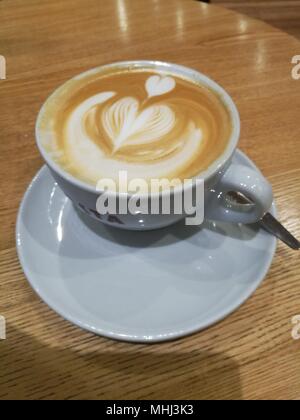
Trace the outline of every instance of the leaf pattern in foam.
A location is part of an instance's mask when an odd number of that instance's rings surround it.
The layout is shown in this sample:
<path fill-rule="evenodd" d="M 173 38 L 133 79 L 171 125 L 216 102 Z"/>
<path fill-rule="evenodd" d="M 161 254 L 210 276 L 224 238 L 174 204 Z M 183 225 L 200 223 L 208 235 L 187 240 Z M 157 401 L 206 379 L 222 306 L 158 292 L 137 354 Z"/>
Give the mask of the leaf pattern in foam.
<path fill-rule="evenodd" d="M 134 98 L 130 97 L 126 97 L 119 100 L 109 107 L 103 109 L 102 120 L 103 126 L 107 134 L 110 138 L 114 146 L 114 153 L 124 145 L 135 145 L 148 143 L 154 141 L 167 134 L 174 127 L 175 121 L 175 116 L 171 108 L 165 105 L 153 105 L 139 112 L 139 102 Z"/>

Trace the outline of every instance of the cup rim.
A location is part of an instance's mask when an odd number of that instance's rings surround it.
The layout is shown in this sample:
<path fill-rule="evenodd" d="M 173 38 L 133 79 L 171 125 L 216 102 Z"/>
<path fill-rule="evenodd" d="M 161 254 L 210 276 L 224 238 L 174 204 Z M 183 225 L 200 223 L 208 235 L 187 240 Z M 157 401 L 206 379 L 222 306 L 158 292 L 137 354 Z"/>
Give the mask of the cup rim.
<path fill-rule="evenodd" d="M 43 104 L 38 114 L 35 126 L 35 134 L 37 147 L 48 167 L 66 181 L 87 192 L 99 194 L 104 191 L 98 189 L 90 184 L 77 178 L 65 170 L 51 157 L 50 153 L 46 151 L 42 143 L 42 134 L 40 131 L 40 124 L 47 105 L 49 101 L 56 97 L 66 84 L 93 74 L 113 68 L 119 69 L 128 68 L 144 68 L 163 71 L 193 80 L 200 83 L 214 91 L 219 97 L 227 108 L 230 114 L 232 123 L 232 132 L 227 145 L 224 151 L 206 170 L 202 171 L 193 178 L 194 180 L 201 179 L 205 182 L 221 172 L 233 155 L 237 147 L 240 136 L 241 125 L 239 112 L 232 98 L 222 86 L 212 79 L 199 71 L 185 66 L 169 62 L 150 60 L 129 60 L 125 61 L 119 61 L 99 66 L 83 72 L 69 79 L 52 92 Z M 162 196 L 170 194 L 170 190 L 163 190 L 158 193 L 139 193 L 140 198 L 147 197 Z M 182 191 L 192 187 L 189 183 L 187 187 L 184 183 L 172 189 L 172 193 L 182 193 Z M 106 194 L 113 196 L 123 196 L 130 197 L 135 193 L 106 191 Z"/>

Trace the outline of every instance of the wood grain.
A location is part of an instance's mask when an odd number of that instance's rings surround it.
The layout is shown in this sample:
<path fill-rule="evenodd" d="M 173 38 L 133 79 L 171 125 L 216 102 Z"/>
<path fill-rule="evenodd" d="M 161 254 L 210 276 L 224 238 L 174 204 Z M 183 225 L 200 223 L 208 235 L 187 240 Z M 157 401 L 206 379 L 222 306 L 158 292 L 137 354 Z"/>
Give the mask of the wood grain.
<path fill-rule="evenodd" d="M 300 40 L 300 0 L 211 0 L 211 3 L 218 4 L 248 15 L 262 20 L 283 30 L 295 36 Z"/>
<path fill-rule="evenodd" d="M 27 284 L 16 256 L 14 232 L 18 206 L 28 183 L 43 163 L 35 146 L 34 125 L 38 110 L 51 91 L 73 75 L 101 64 L 118 60 L 143 58 L 172 61 L 198 69 L 214 78 L 228 90 L 238 105 L 242 121 L 241 149 L 253 159 L 272 183 L 281 219 L 294 234 L 300 236 L 299 214 L 300 210 L 300 127 L 299 120 L 300 98 L 300 82 L 291 78 L 291 57 L 300 53 L 300 43 L 295 39 L 265 24 L 225 9 L 189 0 L 75 0 L 71 1 L 3 0 L 0 4 L 0 53 L 7 58 L 7 81 L 0 81 L 0 216 L 1 224 L 0 247 L 0 314 L 7 318 L 7 341 L 0 341 L 0 399 L 146 398 L 245 399 L 300 399 L 300 342 L 291 339 L 291 317 L 300 313 L 300 278 L 299 255 L 279 243 L 275 260 L 265 282 L 244 306 L 223 322 L 206 331 L 172 343 L 148 346 L 113 342 L 82 331 L 64 321 L 39 300 Z"/>

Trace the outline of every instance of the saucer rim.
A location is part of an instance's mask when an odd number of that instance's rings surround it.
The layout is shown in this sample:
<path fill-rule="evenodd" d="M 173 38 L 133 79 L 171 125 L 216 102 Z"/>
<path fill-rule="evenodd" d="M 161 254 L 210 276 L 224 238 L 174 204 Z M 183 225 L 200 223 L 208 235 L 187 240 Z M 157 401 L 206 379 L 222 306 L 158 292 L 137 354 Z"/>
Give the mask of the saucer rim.
<path fill-rule="evenodd" d="M 62 308 L 57 306 L 55 302 L 44 293 L 40 289 L 37 283 L 31 275 L 30 270 L 27 265 L 23 253 L 23 246 L 21 236 L 21 220 L 24 209 L 31 191 L 44 172 L 48 170 L 47 165 L 44 165 L 36 174 L 29 185 L 22 199 L 20 207 L 18 212 L 16 224 L 16 248 L 18 256 L 22 269 L 29 284 L 39 298 L 52 310 L 65 320 L 76 326 L 93 334 L 118 341 L 145 344 L 167 342 L 189 336 L 207 329 L 219 323 L 236 311 L 248 301 L 263 282 L 272 264 L 277 248 L 277 239 L 271 236 L 269 240 L 273 239 L 270 246 L 269 251 L 262 266 L 260 274 L 253 283 L 249 286 L 231 304 L 221 312 L 216 311 L 215 315 L 196 324 L 192 327 L 179 330 L 168 333 L 152 335 L 139 335 L 127 334 L 111 331 L 90 325 L 83 322 L 75 316 L 71 315 Z M 258 171 L 260 171 L 249 157 L 237 148 L 235 153 Z M 277 213 L 275 202 L 272 203 L 272 212 L 275 216 Z"/>

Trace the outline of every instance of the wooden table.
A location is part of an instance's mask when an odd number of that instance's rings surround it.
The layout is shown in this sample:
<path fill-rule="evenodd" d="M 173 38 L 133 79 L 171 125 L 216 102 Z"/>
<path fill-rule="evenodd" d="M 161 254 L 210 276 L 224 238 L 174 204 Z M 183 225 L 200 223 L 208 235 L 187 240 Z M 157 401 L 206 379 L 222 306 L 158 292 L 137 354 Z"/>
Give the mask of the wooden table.
<path fill-rule="evenodd" d="M 211 3 L 221 5 L 251 16 L 258 18 L 286 31 L 300 39 L 300 0 L 210 0 Z"/>
<path fill-rule="evenodd" d="M 27 185 L 43 163 L 35 146 L 34 126 L 37 113 L 42 103 L 53 89 L 75 74 L 98 65 L 116 60 L 146 58 L 172 61 L 198 69 L 220 82 L 231 94 L 239 107 L 243 126 L 240 146 L 258 165 L 273 184 L 281 219 L 294 234 L 300 236 L 299 214 L 300 210 L 300 125 L 299 120 L 300 98 L 300 82 L 291 78 L 291 57 L 300 53 L 300 43 L 291 37 L 265 24 L 224 9 L 190 0 L 75 0 L 71 1 L 5 0 L 0 2 L 0 53 L 7 58 L 7 81 L 0 81 L 0 212 L 1 224 L 0 247 L 0 314 L 7 318 L 7 341 L 0 341 L 0 398 L 91 398 L 260 399 L 300 399 L 300 342 L 291 338 L 291 318 L 300 313 L 300 277 L 299 254 L 280 244 L 271 270 L 263 285 L 243 307 L 223 322 L 206 331 L 172 343 L 147 346 L 114 342 L 82 331 L 63 320 L 38 299 L 26 282 L 16 255 L 14 233 L 17 210 Z"/>

